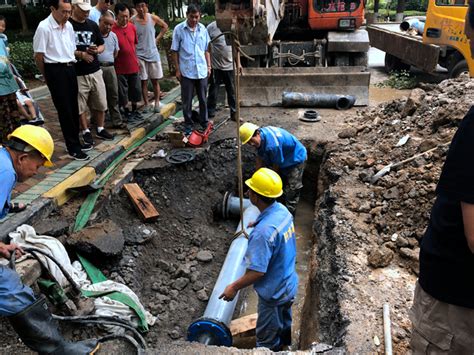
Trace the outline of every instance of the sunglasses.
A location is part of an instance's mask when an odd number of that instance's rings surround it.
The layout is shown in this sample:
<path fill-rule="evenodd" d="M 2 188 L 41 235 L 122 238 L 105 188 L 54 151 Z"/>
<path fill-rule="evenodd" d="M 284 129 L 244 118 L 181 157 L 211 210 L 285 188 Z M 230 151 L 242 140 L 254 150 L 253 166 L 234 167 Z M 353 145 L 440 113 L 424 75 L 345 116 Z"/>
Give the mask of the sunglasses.
<path fill-rule="evenodd" d="M 113 5 L 114 3 L 114 1 L 112 0 L 105 0 L 104 2 L 107 4 Z"/>

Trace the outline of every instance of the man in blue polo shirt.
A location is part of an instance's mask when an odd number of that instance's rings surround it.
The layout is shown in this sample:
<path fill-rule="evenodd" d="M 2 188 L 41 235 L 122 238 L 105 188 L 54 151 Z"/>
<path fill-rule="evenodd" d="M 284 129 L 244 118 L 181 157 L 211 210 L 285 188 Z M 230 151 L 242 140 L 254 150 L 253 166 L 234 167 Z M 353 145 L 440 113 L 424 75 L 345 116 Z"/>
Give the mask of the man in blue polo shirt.
<path fill-rule="evenodd" d="M 210 38 L 205 26 L 199 23 L 201 14 L 199 6 L 195 4 L 189 4 L 186 13 L 187 19 L 174 28 L 171 49 L 176 70 L 176 77 L 181 85 L 181 96 L 183 108 L 183 114 L 185 121 L 185 134 L 190 135 L 193 127 L 192 112 L 192 99 L 196 90 L 199 102 L 200 124 L 203 130 L 207 128 L 208 122 L 207 102 L 206 102 L 208 79 L 211 72 L 211 61 L 208 49 L 210 41 Z"/>
<path fill-rule="evenodd" d="M 284 129 L 270 126 L 264 127 L 260 127 L 250 122 L 246 122 L 241 126 L 239 131 L 242 144 L 249 144 L 257 149 L 257 156 L 256 169 L 263 167 L 268 167 L 278 172 L 284 181 L 284 203 L 290 212 L 294 215 L 299 201 L 300 191 L 303 186 L 302 181 L 307 155 L 306 149 L 297 138 Z"/>
<path fill-rule="evenodd" d="M 250 201 L 262 212 L 253 224 L 254 228 L 249 237 L 247 250 L 245 258 L 247 265 L 246 273 L 240 278 L 227 286 L 220 297 L 226 301 L 232 301 L 239 290 L 253 284 L 258 296 L 258 316 L 256 328 L 257 347 L 266 347 L 274 351 L 280 351 L 284 345 L 291 345 L 291 328 L 292 320 L 291 307 L 297 291 L 298 277 L 295 270 L 296 252 L 296 244 L 295 231 L 292 215 L 285 206 L 274 199 L 282 195 L 282 180 L 276 172 L 267 168 L 261 168 L 253 174 L 252 178 L 245 181 L 249 189 Z"/>

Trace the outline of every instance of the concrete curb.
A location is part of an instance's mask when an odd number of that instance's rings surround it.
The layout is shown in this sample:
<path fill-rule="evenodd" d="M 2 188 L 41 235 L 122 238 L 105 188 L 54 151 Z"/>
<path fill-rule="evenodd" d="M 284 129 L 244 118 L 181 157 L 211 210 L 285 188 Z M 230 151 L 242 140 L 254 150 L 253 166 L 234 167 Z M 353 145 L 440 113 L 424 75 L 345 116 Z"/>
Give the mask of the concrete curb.
<path fill-rule="evenodd" d="M 26 210 L 0 222 L 0 239 L 7 240 L 8 233 L 15 231 L 17 227 L 23 224 L 31 224 L 48 215 L 57 207 L 62 205 L 76 194 L 67 190 L 71 187 L 86 185 L 92 182 L 96 176 L 102 173 L 114 159 L 126 149 L 138 141 L 155 128 L 176 111 L 176 103 L 169 103 L 162 109 L 162 113 L 155 118 L 146 123 L 145 127 L 141 127 L 132 132 L 131 136 L 127 137 L 116 143 L 116 147 L 99 155 L 88 164 L 76 171 L 63 181 L 59 183 L 41 196 L 33 201 Z M 128 173 L 130 179 L 131 170 Z"/>

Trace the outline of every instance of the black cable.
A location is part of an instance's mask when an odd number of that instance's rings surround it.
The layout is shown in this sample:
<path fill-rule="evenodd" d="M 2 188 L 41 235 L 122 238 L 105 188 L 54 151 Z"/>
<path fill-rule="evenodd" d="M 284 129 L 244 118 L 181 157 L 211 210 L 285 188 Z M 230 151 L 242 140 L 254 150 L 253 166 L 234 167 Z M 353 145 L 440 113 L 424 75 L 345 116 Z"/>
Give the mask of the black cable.
<path fill-rule="evenodd" d="M 77 295 L 81 295 L 81 291 L 80 288 L 70 275 L 56 258 L 49 254 L 49 253 L 37 248 L 31 247 L 23 247 L 24 251 L 32 253 L 36 253 L 36 252 L 45 256 L 54 262 L 58 267 L 66 278 L 73 288 Z"/>
<path fill-rule="evenodd" d="M 143 348 L 146 349 L 147 345 L 145 340 L 139 332 L 135 328 L 132 324 L 126 321 L 112 317 L 96 315 L 80 316 L 61 316 L 53 314 L 53 318 L 58 320 L 84 324 L 107 324 L 121 327 L 130 331 L 134 334 L 134 335 L 141 343 Z"/>

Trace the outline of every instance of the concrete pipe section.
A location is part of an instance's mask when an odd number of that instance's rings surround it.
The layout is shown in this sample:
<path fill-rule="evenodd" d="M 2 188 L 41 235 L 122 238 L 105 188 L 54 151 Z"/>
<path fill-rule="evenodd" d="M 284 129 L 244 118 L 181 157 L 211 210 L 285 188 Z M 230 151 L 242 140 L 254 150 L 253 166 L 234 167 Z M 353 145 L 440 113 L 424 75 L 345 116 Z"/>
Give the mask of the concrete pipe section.
<path fill-rule="evenodd" d="M 196 341 L 206 345 L 231 346 L 233 342 L 231 333 L 228 327 L 232 318 L 239 295 L 240 291 L 231 302 L 224 301 L 218 298 L 222 293 L 226 286 L 238 279 L 245 273 L 246 269 L 244 258 L 248 245 L 248 241 L 243 233 L 232 242 L 203 316 L 191 324 L 188 329 L 188 341 Z M 249 200 L 244 200 L 244 206 L 247 206 L 244 212 L 242 220 L 244 228 L 247 234 L 250 234 L 253 228 L 247 228 L 248 223 L 256 221 L 260 213 L 257 207 L 251 204 Z M 232 212 L 226 207 L 226 215 L 233 214 L 239 211 L 239 198 L 226 194 L 224 206 L 229 206 L 232 210 Z M 239 222 L 236 232 L 240 231 L 241 222 Z"/>

